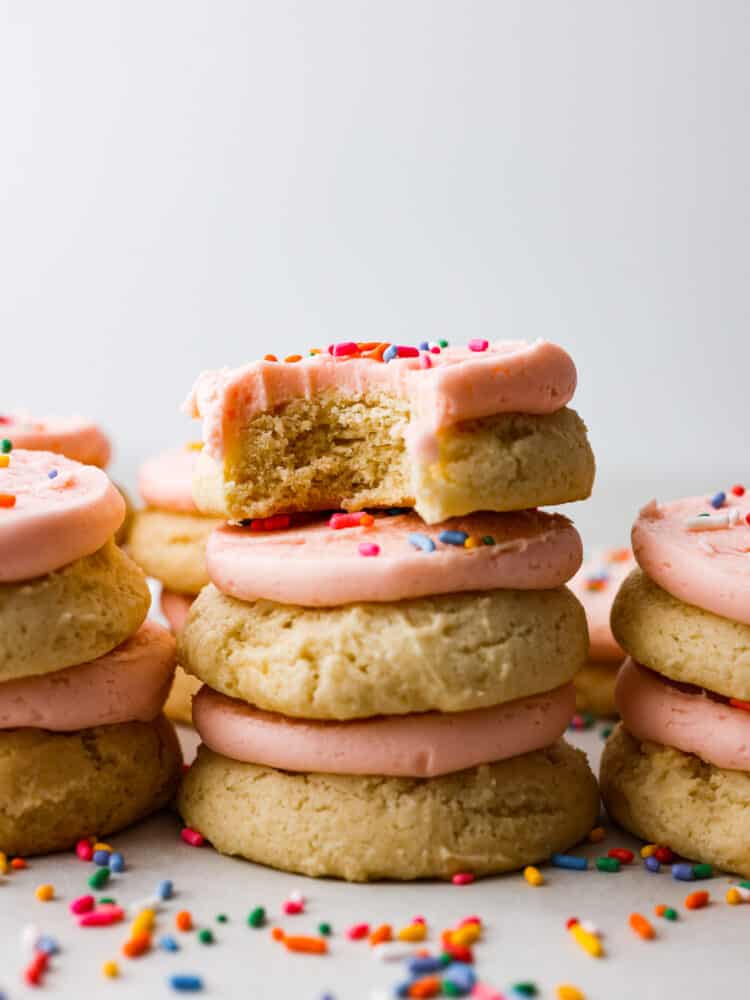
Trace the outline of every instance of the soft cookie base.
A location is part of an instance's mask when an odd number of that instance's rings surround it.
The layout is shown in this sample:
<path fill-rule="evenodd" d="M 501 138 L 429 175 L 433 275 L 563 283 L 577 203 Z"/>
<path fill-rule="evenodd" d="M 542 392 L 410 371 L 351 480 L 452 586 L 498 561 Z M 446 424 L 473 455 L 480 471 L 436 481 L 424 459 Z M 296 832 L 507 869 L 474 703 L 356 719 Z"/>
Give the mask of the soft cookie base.
<path fill-rule="evenodd" d="M 608 740 L 603 753 L 600 776 L 603 799 L 609 813 L 622 827 L 649 842 L 667 845 L 680 855 L 750 878 L 750 773 L 722 769 L 704 762 L 697 756 L 655 743 L 637 741 L 620 723 Z"/>
<path fill-rule="evenodd" d="M 202 686 L 201 681 L 185 672 L 179 665 L 176 669 L 170 693 L 164 707 L 164 714 L 174 722 L 192 725 L 192 699 Z"/>
<path fill-rule="evenodd" d="M 186 595 L 196 595 L 209 581 L 205 557 L 205 548 L 210 533 L 223 522 L 219 519 L 197 514 L 171 512 L 152 509 L 136 511 L 130 530 L 128 541 L 128 552 L 146 574 L 160 581 L 167 589 Z"/>
<path fill-rule="evenodd" d="M 238 856 L 279 869 L 317 877 L 331 876 L 353 881 L 446 878 L 462 870 L 481 876 L 510 871 L 543 860 L 583 839 L 595 823 L 599 801 L 597 785 L 583 754 L 561 740 L 546 749 L 438 778 L 415 779 L 291 773 L 234 761 L 200 746 L 197 759 L 185 777 L 177 801 L 185 822 L 205 835 L 221 853 Z"/>
<path fill-rule="evenodd" d="M 166 805 L 174 795 L 180 775 L 182 757 L 174 730 L 162 715 L 151 723 L 132 722 L 62 734 L 28 728 L 0 732 L 0 844 L 5 853 L 24 856 L 69 849 L 81 838 L 112 834 Z"/>
<path fill-rule="evenodd" d="M 576 710 L 580 712 L 587 711 L 598 717 L 612 717 L 618 714 L 614 699 L 615 686 L 620 663 L 589 661 L 572 679 L 576 689 Z"/>

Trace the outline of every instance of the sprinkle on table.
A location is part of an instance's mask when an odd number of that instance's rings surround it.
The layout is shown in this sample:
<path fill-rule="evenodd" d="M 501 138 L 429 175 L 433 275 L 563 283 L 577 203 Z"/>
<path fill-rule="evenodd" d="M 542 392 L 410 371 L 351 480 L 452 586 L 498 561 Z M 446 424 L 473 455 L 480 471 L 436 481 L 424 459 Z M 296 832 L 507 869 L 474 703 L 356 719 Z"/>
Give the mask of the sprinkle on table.
<path fill-rule="evenodd" d="M 630 914 L 628 921 L 630 927 L 638 936 L 645 940 L 649 940 L 655 938 L 655 930 L 649 921 L 640 913 L 635 912 Z"/>
<path fill-rule="evenodd" d="M 198 832 L 188 827 L 186 827 L 181 830 L 180 837 L 184 842 L 193 847 L 202 847 L 205 843 L 205 838 Z"/>
<path fill-rule="evenodd" d="M 550 859 L 550 863 L 555 867 L 573 870 L 578 870 L 582 871 L 588 869 L 588 859 L 583 857 L 558 853 L 553 853 Z"/>
<path fill-rule="evenodd" d="M 523 873 L 525 879 L 528 884 L 534 887 L 538 887 L 543 885 L 545 881 L 543 874 L 534 866 L 525 866 Z"/>
<path fill-rule="evenodd" d="M 692 910 L 704 908 L 708 905 L 710 898 L 708 891 L 693 891 L 685 899 L 684 904 L 686 908 Z"/>

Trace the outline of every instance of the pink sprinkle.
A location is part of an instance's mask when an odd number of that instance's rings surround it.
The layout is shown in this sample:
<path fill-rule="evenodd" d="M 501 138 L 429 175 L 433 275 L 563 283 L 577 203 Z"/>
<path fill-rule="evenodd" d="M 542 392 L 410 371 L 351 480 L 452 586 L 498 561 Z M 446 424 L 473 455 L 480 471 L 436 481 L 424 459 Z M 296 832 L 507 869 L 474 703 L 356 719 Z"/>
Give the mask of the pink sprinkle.
<path fill-rule="evenodd" d="M 205 843 L 205 838 L 198 832 L 188 827 L 181 829 L 181 839 L 186 843 L 194 847 L 202 847 Z"/>
<path fill-rule="evenodd" d="M 93 856 L 93 847 L 89 840 L 82 839 L 77 842 L 75 850 L 78 858 L 84 861 L 90 861 Z"/>
<path fill-rule="evenodd" d="M 288 915 L 295 915 L 304 912 L 304 904 L 300 901 L 290 899 L 284 902 L 283 907 L 283 912 Z"/>
<path fill-rule="evenodd" d="M 360 923 L 354 925 L 347 929 L 346 934 L 350 940 L 358 940 L 364 938 L 369 934 L 370 927 L 368 923 Z"/>
<path fill-rule="evenodd" d="M 79 917 L 78 922 L 79 926 L 84 927 L 95 927 L 108 926 L 122 921 L 124 917 L 124 911 L 122 907 L 111 905 L 106 905 L 100 907 L 92 912 L 86 913 Z"/>
<path fill-rule="evenodd" d="M 475 876 L 471 873 L 466 872 L 462 873 L 458 873 L 453 876 L 451 880 L 454 885 L 462 886 L 470 884 L 475 881 Z"/>
<path fill-rule="evenodd" d="M 488 340 L 475 338 L 469 341 L 468 346 L 469 350 L 476 352 L 482 352 L 487 350 L 489 346 Z"/>
<path fill-rule="evenodd" d="M 472 915 L 461 920 L 458 926 L 461 927 L 471 924 L 473 924 L 481 926 L 481 918 L 475 915 Z"/>
<path fill-rule="evenodd" d="M 429 353 L 421 353 L 419 359 L 420 364 L 420 368 L 426 369 L 432 367 L 432 362 Z"/>
<path fill-rule="evenodd" d="M 358 348 L 356 342 L 343 342 L 333 345 L 332 353 L 334 357 L 346 356 L 357 352 Z"/>
<path fill-rule="evenodd" d="M 73 900 L 70 904 L 69 908 L 72 913 L 78 915 L 89 912 L 94 908 L 95 900 L 92 895 L 84 895 Z"/>
<path fill-rule="evenodd" d="M 483 983 L 477 982 L 472 989 L 471 996 L 475 1000 L 504 1000 L 504 996 L 493 987 Z"/>
<path fill-rule="evenodd" d="M 397 351 L 398 357 L 418 357 L 420 352 L 419 352 L 418 348 L 411 346 L 398 346 Z"/>
<path fill-rule="evenodd" d="M 360 543 L 358 547 L 359 554 L 362 556 L 367 557 L 377 556 L 380 552 L 380 546 L 374 543 Z"/>
<path fill-rule="evenodd" d="M 410 923 L 415 924 L 425 925 L 426 923 L 424 916 L 420 915 L 416 915 L 418 916 L 413 917 Z"/>
<path fill-rule="evenodd" d="M 441 353 L 441 349 L 439 345 L 435 345 L 431 347 L 430 348 L 430 353 L 435 354 L 439 354 Z"/>
<path fill-rule="evenodd" d="M 362 512 L 356 513 L 334 513 L 329 520 L 328 525 L 331 529 L 336 530 L 352 527 L 356 527 L 361 524 L 362 516 Z"/>

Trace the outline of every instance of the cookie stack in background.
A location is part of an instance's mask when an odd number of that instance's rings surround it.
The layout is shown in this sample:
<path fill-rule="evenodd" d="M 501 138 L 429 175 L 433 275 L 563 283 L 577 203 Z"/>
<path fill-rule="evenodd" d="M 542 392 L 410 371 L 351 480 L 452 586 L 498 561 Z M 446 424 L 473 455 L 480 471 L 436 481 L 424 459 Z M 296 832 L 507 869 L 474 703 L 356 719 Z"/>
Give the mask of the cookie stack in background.
<path fill-rule="evenodd" d="M 205 560 L 205 546 L 210 533 L 223 521 L 200 513 L 195 506 L 192 496 L 193 471 L 196 448 L 192 444 L 162 453 L 146 461 L 138 472 L 138 489 L 145 508 L 135 512 L 128 540 L 128 552 L 145 573 L 161 583 L 160 609 L 175 634 L 182 628 L 194 598 L 209 581 Z M 172 688 L 164 712 L 175 721 L 190 724 L 192 720 L 191 701 L 200 684 L 178 666 Z"/>
<path fill-rule="evenodd" d="M 211 584 L 200 593 L 179 638 L 179 659 L 185 668 L 206 683 L 194 701 L 194 721 L 203 742 L 180 791 L 179 806 L 185 821 L 222 851 L 288 870 L 357 880 L 491 874 L 539 861 L 585 837 L 597 816 L 598 790 L 584 756 L 560 739 L 574 709 L 572 678 L 587 659 L 585 612 L 564 584 L 581 565 L 581 541 L 568 519 L 531 510 L 514 513 L 471 513 L 482 505 L 500 512 L 588 496 L 594 463 L 581 421 L 566 405 L 575 388 L 575 370 L 565 352 L 549 344 L 496 344 L 476 340 L 468 349 L 342 344 L 304 359 L 266 360 L 239 370 L 200 378 L 192 398 L 193 411 L 204 417 L 204 454 L 198 464 L 196 502 L 234 521 L 211 535 L 206 554 Z M 332 515 L 315 515 L 325 508 L 345 509 Z"/>
<path fill-rule="evenodd" d="M 679 854 L 750 877 L 750 595 L 750 528 L 746 519 L 750 508 L 739 485 L 728 494 L 688 498 L 665 504 L 651 503 L 641 511 L 632 531 L 633 550 L 639 566 L 623 583 L 612 608 L 612 630 L 629 655 L 619 674 L 615 698 L 622 721 L 606 744 L 601 767 L 602 794 L 609 812 L 622 826 L 651 842 L 668 845 Z"/>
<path fill-rule="evenodd" d="M 7 853 L 26 855 L 67 848 L 81 838 L 117 831 L 166 804 L 173 796 L 180 773 L 181 755 L 174 731 L 161 713 L 174 671 L 174 640 L 164 628 L 146 620 L 150 599 L 143 572 L 115 545 L 114 536 L 126 514 L 124 500 L 102 471 L 50 453 L 5 449 L 0 464 L 0 844 Z"/>
<path fill-rule="evenodd" d="M 610 618 L 612 605 L 620 585 L 636 565 L 630 548 L 602 548 L 595 551 L 569 583 L 570 588 L 582 604 L 586 613 L 590 644 L 588 661 L 574 679 L 576 690 L 576 708 L 578 712 L 588 712 L 601 717 L 608 717 L 616 714 L 614 695 L 617 672 L 626 654 L 611 633 Z"/>

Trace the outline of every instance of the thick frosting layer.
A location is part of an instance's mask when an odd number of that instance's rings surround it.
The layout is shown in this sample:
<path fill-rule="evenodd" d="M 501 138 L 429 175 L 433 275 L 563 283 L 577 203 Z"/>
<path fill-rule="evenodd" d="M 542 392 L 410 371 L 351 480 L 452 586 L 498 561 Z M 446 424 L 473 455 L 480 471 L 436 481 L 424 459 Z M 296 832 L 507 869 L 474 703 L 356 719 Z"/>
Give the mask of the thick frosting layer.
<path fill-rule="evenodd" d="M 198 379 L 184 407 L 192 417 L 202 418 L 205 450 L 214 459 L 221 460 L 240 429 L 261 412 L 271 411 L 295 398 L 310 398 L 331 389 L 346 395 L 364 395 L 371 391 L 389 393 L 409 400 L 412 417 L 407 440 L 424 449 L 424 436 L 460 422 L 507 412 L 546 414 L 562 409 L 574 394 L 577 376 L 571 357 L 561 348 L 542 339 L 530 344 L 520 341 L 499 341 L 478 352 L 465 347 L 447 348 L 436 354 L 425 351 L 415 352 L 418 356 L 396 357 L 386 363 L 368 356 L 334 356 L 326 351 L 291 363 L 258 361 L 237 369 L 205 372 Z"/>
<path fill-rule="evenodd" d="M 125 516 L 126 507 L 123 498 L 104 472 L 93 466 L 80 464 L 61 455 L 13 449 L 7 467 L 0 467 L 0 583 L 33 578 L 53 571 L 100 548 L 119 528 Z"/>
<path fill-rule="evenodd" d="M 242 600 L 269 599 L 280 603 L 319 607 L 366 601 L 387 602 L 422 596 L 473 590 L 508 589 L 538 590 L 555 588 L 565 583 L 580 566 L 583 553 L 579 534 L 566 517 L 533 511 L 501 514 L 479 513 L 428 527 L 415 513 L 376 516 L 371 527 L 331 528 L 328 519 L 272 532 L 226 525 L 211 534 L 207 547 L 207 565 L 211 579 L 221 591 Z M 439 540 L 444 530 L 473 539 L 474 547 Z M 434 546 L 433 552 L 415 545 Z M 378 554 L 362 555 L 373 550 L 376 545 Z"/>
<path fill-rule="evenodd" d="M 204 686 L 193 701 L 193 722 L 204 743 L 214 751 L 232 759 L 291 771 L 428 778 L 523 754 L 552 744 L 565 730 L 575 708 L 574 688 L 570 683 L 551 692 L 489 708 L 451 714 L 433 713 L 395 717 L 383 717 L 351 722 L 318 722 L 294 719 L 260 710 Z"/>
<path fill-rule="evenodd" d="M 0 414 L 0 436 L 11 440 L 15 448 L 60 454 L 79 462 L 105 468 L 111 456 L 111 448 L 109 440 L 102 430 L 94 423 L 80 416 L 60 417 L 33 417 L 25 413 Z"/>
<path fill-rule="evenodd" d="M 614 638 L 610 626 L 610 613 L 613 602 L 621 583 L 636 565 L 630 549 L 601 548 L 596 550 L 590 559 L 586 560 L 578 572 L 568 584 L 585 609 L 589 632 L 591 661 L 617 662 L 626 655 Z"/>
<path fill-rule="evenodd" d="M 162 589 L 160 597 L 160 609 L 174 634 L 182 630 L 193 602 L 196 598 L 166 589 Z"/>
<path fill-rule="evenodd" d="M 653 501 L 641 511 L 632 529 L 632 543 L 636 560 L 646 574 L 662 588 L 680 600 L 741 623 L 750 624 L 750 527 L 744 518 L 750 510 L 750 499 L 730 495 L 719 509 L 714 508 L 707 497 L 691 497 L 663 504 Z"/>
<path fill-rule="evenodd" d="M 750 711 L 734 707 L 695 689 L 685 690 L 628 658 L 619 672 L 615 693 L 616 706 L 627 729 L 639 740 L 652 741 L 693 754 L 707 762 L 724 769 L 750 771 Z"/>
<path fill-rule="evenodd" d="M 186 447 L 164 452 L 149 459 L 140 467 L 138 478 L 138 490 L 143 500 L 149 507 L 178 513 L 198 513 L 193 499 L 192 490 L 193 471 L 196 453 L 192 448 Z"/>
<path fill-rule="evenodd" d="M 170 688 L 174 669 L 175 642 L 168 630 L 148 619 L 130 639 L 98 659 L 57 672 L 0 683 L 0 729 L 28 727 L 64 732 L 134 721 L 148 722 L 159 715 Z"/>

